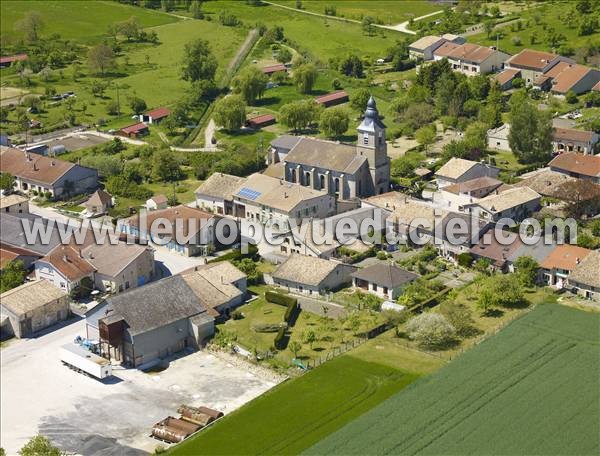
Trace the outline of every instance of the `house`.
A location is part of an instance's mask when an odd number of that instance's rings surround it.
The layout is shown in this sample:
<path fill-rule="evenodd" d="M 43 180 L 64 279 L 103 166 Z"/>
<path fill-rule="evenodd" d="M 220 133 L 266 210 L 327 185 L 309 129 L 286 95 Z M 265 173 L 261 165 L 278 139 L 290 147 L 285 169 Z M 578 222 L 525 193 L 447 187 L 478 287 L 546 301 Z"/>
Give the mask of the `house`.
<path fill-rule="evenodd" d="M 246 124 L 249 128 L 257 129 L 277 123 L 274 115 L 268 114 L 264 114 L 247 119 Z"/>
<path fill-rule="evenodd" d="M 340 104 L 348 102 L 349 98 L 347 92 L 343 90 L 335 92 L 329 94 L 320 96 L 315 98 L 316 103 L 320 104 L 326 108 Z"/>
<path fill-rule="evenodd" d="M 218 214 L 233 215 L 233 193 L 245 182 L 245 178 L 222 173 L 213 173 L 196 189 L 195 194 L 197 207 L 201 209 L 214 212 Z"/>
<path fill-rule="evenodd" d="M 309 256 L 292 254 L 273 272 L 272 277 L 274 284 L 291 292 L 302 294 L 320 294 L 325 292 L 334 291 L 351 282 L 351 273 L 356 269 L 351 266 L 342 263 Z"/>
<path fill-rule="evenodd" d="M 472 214 L 476 217 L 497 222 L 502 219 L 510 219 L 516 222 L 520 222 L 534 212 L 538 211 L 541 206 L 541 195 L 528 187 L 523 187 L 519 188 L 511 188 L 502 192 L 495 191 L 491 194 L 481 199 L 475 200 L 459 207 L 459 211 L 467 212 Z"/>
<path fill-rule="evenodd" d="M 283 64 L 281 63 L 279 64 L 267 66 L 262 68 L 262 72 L 267 75 L 270 76 L 274 73 L 284 71 L 282 72 L 287 72 L 287 67 Z"/>
<path fill-rule="evenodd" d="M 478 75 L 492 73 L 503 69 L 504 62 L 511 56 L 494 48 L 477 45 L 472 43 L 466 43 L 459 45 L 453 42 L 446 42 L 433 51 L 434 60 L 439 60 L 447 58 L 453 70 L 460 72 L 468 76 Z"/>
<path fill-rule="evenodd" d="M 596 150 L 596 146 L 600 140 L 600 135 L 592 131 L 588 131 L 565 128 L 555 128 L 553 130 L 553 139 L 552 141 L 554 153 L 575 152 L 586 154 L 594 154 Z"/>
<path fill-rule="evenodd" d="M 587 255 L 586 255 L 569 275 L 568 280 L 568 285 L 573 288 L 573 291 L 587 299 L 591 299 L 596 301 L 600 301 L 600 251 L 592 251 Z"/>
<path fill-rule="evenodd" d="M 217 242 L 215 234 L 215 225 L 220 218 L 214 214 L 184 205 L 179 205 L 168 209 L 158 210 L 132 216 L 118 221 L 117 226 L 118 232 L 136 237 L 139 242 L 150 242 L 154 245 L 180 254 L 185 256 L 208 255 L 222 246 Z M 150 232 L 155 220 L 161 227 L 160 232 Z M 161 226 L 164 222 L 168 226 Z"/>
<path fill-rule="evenodd" d="M 434 201 L 439 203 L 440 207 L 447 211 L 459 212 L 463 206 L 472 203 L 485 197 L 501 187 L 504 183 L 494 178 L 485 176 L 453 184 L 442 187 L 434 196 Z"/>
<path fill-rule="evenodd" d="M 146 209 L 151 211 L 156 210 L 160 210 L 168 208 L 168 199 L 165 195 L 159 194 L 161 195 L 156 195 L 146 201 L 145 205 Z"/>
<path fill-rule="evenodd" d="M 507 272 L 511 262 L 510 258 L 514 256 L 515 251 L 522 247 L 523 243 L 517 235 L 513 233 L 515 237 L 514 241 L 509 243 L 499 242 L 498 236 L 507 237 L 510 233 L 497 233 L 496 230 L 490 230 L 481 238 L 479 242 L 470 249 L 469 252 L 475 260 L 480 259 L 487 259 L 490 263 L 491 269 Z"/>
<path fill-rule="evenodd" d="M 453 157 L 435 173 L 436 181 L 438 188 L 457 183 L 464 182 L 480 177 L 487 177 L 497 178 L 500 170 L 497 167 L 483 163 Z"/>
<path fill-rule="evenodd" d="M 98 170 L 82 166 L 54 158 L 30 154 L 17 149 L 6 147 L 1 147 L 0 158 L 0 172 L 14 175 L 16 184 L 15 189 L 20 192 L 28 194 L 33 192 L 50 194 L 51 198 L 58 199 L 92 191 L 98 188 Z"/>
<path fill-rule="evenodd" d="M 61 244 L 61 239 L 60 232 L 67 232 L 67 227 L 59 222 L 56 222 L 30 214 L 17 214 L 3 213 L 0 219 L 0 243 L 5 246 L 23 249 L 40 258 L 46 255 L 56 247 Z M 29 237 L 25 234 L 34 232 L 36 225 L 39 226 L 39 231 L 49 233 L 48 237 L 42 240 L 42 235 Z"/>
<path fill-rule="evenodd" d="M 413 60 L 422 60 L 426 61 L 433 60 L 433 51 L 439 47 L 447 41 L 439 36 L 430 36 L 424 36 L 416 41 L 409 45 L 409 58 Z"/>
<path fill-rule="evenodd" d="M 600 80 L 600 71 L 592 68 L 570 62 L 561 61 L 545 72 L 540 78 L 547 78 L 548 82 L 548 88 L 540 87 L 558 95 L 564 95 L 570 91 L 579 94 L 590 91 Z M 541 80 L 541 86 L 546 81 Z"/>
<path fill-rule="evenodd" d="M 402 294 L 402 290 L 410 283 L 418 278 L 418 275 L 400 268 L 392 263 L 378 263 L 373 265 L 360 269 L 352 274 L 353 282 L 354 287 L 376 295 L 381 298 L 394 301 Z"/>
<path fill-rule="evenodd" d="M 31 251 L 17 247 L 15 247 L 0 243 L 0 271 L 6 267 L 10 263 L 14 261 L 21 261 L 25 270 L 29 270 L 35 261 L 40 258 L 40 256 Z"/>
<path fill-rule="evenodd" d="M 81 285 L 83 279 L 87 278 L 92 285 L 94 281 L 95 267 L 83 257 L 81 249 L 70 245 L 59 245 L 48 254 L 34 263 L 36 279 L 47 281 L 57 288 L 68 293 Z"/>
<path fill-rule="evenodd" d="M 512 88 L 513 82 L 516 78 L 520 78 L 522 77 L 520 69 L 511 68 L 507 68 L 495 75 L 491 78 L 500 86 L 501 90 L 507 90 Z"/>
<path fill-rule="evenodd" d="M 508 59 L 505 64 L 506 68 L 519 70 L 522 78 L 527 86 L 532 86 L 536 78 L 546 73 L 552 68 L 560 62 L 575 63 L 574 61 L 565 57 L 552 53 L 528 49 L 524 50 Z"/>
<path fill-rule="evenodd" d="M 16 194 L 12 194 L 7 196 L 0 196 L 0 213 L 23 214 L 29 214 L 29 199 L 23 196 Z"/>
<path fill-rule="evenodd" d="M 9 56 L 4 56 L 0 57 L 0 68 L 4 68 L 9 67 L 16 62 L 20 61 L 24 61 L 28 59 L 28 55 L 23 53 L 22 54 L 18 54 Z"/>
<path fill-rule="evenodd" d="M 566 152 L 555 157 L 548 165 L 551 170 L 557 172 L 576 178 L 589 180 L 595 183 L 600 183 L 600 156 L 588 155 L 582 155 L 570 152 Z"/>
<path fill-rule="evenodd" d="M 478 243 L 484 235 L 492 226 L 491 221 L 480 219 L 469 214 L 453 213 L 447 213 L 435 228 L 434 237 L 434 244 L 441 256 L 456 262 L 460 254 L 469 252 L 472 247 Z"/>
<path fill-rule="evenodd" d="M 155 123 L 157 124 L 167 117 L 172 113 L 168 108 L 164 107 L 160 107 L 146 112 L 147 113 L 140 114 L 139 118 L 140 122 L 151 124 Z"/>
<path fill-rule="evenodd" d="M 390 184 L 390 165 L 385 137 L 385 127 L 379 118 L 375 100 L 370 97 L 363 120 L 357 129 L 359 142 L 355 145 L 303 137 L 285 154 L 283 161 L 285 165 L 285 180 L 318 190 L 322 190 L 329 194 L 336 195 L 341 201 L 367 197 L 388 191 Z M 280 154 L 271 152 L 272 158 L 271 163 L 276 162 Z"/>
<path fill-rule="evenodd" d="M 107 213 L 109 209 L 113 207 L 113 199 L 111 195 L 105 191 L 101 189 L 95 191 L 90 198 L 82 204 L 86 207 L 86 214 L 90 216 L 105 214 Z"/>
<path fill-rule="evenodd" d="M 488 149 L 504 151 L 511 151 L 508 138 L 510 130 L 510 124 L 504 124 L 499 127 L 494 129 L 487 130 L 487 139 Z"/>
<path fill-rule="evenodd" d="M 234 215 L 253 222 L 258 222 L 266 226 L 273 227 L 280 231 L 289 231 L 289 220 L 300 222 L 302 218 L 323 218 L 336 213 L 336 204 L 334 196 L 325 192 L 267 176 L 263 174 L 255 173 L 246 179 L 233 195 L 234 201 Z"/>
<path fill-rule="evenodd" d="M 181 276 L 175 275 L 126 292 L 111 296 L 106 301 L 106 305 L 86 319 L 88 337 L 99 339 L 103 355 L 121 362 L 125 365 L 140 368 L 163 359 L 188 348 L 193 349 L 199 348 L 205 340 L 214 334 L 214 318 L 209 315 L 206 308 Z"/>
<path fill-rule="evenodd" d="M 220 261 L 199 266 L 183 272 L 182 271 L 181 275 L 188 285 L 195 293 L 200 301 L 207 309 L 209 314 L 214 317 L 225 316 L 229 316 L 230 312 L 244 303 L 247 295 L 247 276 L 228 261 Z"/>
<path fill-rule="evenodd" d="M 525 256 L 533 258 L 540 265 L 557 247 L 556 242 L 547 240 L 542 237 L 535 244 L 527 244 L 523 243 L 508 256 L 508 271 L 513 272 L 516 270 L 515 263 L 518 259 Z"/>
<path fill-rule="evenodd" d="M 9 330 L 12 334 L 3 335 L 3 337 L 13 335 L 18 338 L 30 338 L 40 331 L 68 318 L 70 314 L 68 294 L 45 281 L 38 280 L 25 283 L 0 295 L 0 308 L 2 315 L 7 316 L 10 322 Z"/>
<path fill-rule="evenodd" d="M 571 273 L 592 251 L 575 245 L 565 244 L 556 247 L 540 264 L 542 271 L 542 276 L 545 283 L 550 286 L 561 289 L 567 285 L 567 281 Z"/>
<path fill-rule="evenodd" d="M 117 135 L 130 138 L 137 138 L 149 134 L 149 130 L 148 126 L 144 123 L 140 122 L 140 123 L 133 124 L 122 128 L 116 133 Z"/>
<path fill-rule="evenodd" d="M 543 196 L 559 199 L 562 199 L 563 194 L 562 193 L 561 187 L 564 183 L 576 181 L 576 179 L 565 174 L 550 170 L 549 168 L 543 168 L 522 175 L 520 181 L 511 185 L 512 188 L 519 187 L 528 187 Z"/>

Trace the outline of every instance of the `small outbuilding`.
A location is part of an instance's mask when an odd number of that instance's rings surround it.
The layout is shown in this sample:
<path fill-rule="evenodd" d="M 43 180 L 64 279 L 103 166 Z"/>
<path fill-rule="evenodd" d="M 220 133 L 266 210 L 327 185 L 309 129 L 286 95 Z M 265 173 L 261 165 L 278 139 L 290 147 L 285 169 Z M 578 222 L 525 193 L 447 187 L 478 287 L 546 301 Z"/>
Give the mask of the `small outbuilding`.
<path fill-rule="evenodd" d="M 378 263 L 359 270 L 352 275 L 354 287 L 367 291 L 382 298 L 394 301 L 401 295 L 403 288 L 411 282 L 417 279 L 418 275 L 400 268 L 390 263 Z"/>
<path fill-rule="evenodd" d="M 105 191 L 100 189 L 93 193 L 91 197 L 85 202 L 83 204 L 86 208 L 87 214 L 92 215 L 99 215 L 107 213 L 109 208 L 113 207 L 113 199 L 111 195 Z"/>
<path fill-rule="evenodd" d="M 140 122 L 148 123 L 149 124 L 158 123 L 167 117 L 172 113 L 168 108 L 164 107 L 160 107 L 155 109 L 139 115 Z"/>
<path fill-rule="evenodd" d="M 121 128 L 117 133 L 120 136 L 131 138 L 135 138 L 146 135 L 150 132 L 147 124 L 141 122 Z"/>
<path fill-rule="evenodd" d="M 168 206 L 168 200 L 166 196 L 161 194 L 162 195 L 158 195 L 154 196 L 146 201 L 146 205 L 145 205 L 148 210 L 157 210 L 166 209 Z"/>
<path fill-rule="evenodd" d="M 322 105 L 327 108 L 328 107 L 337 105 L 345 103 L 349 101 L 349 97 L 346 91 L 342 90 L 325 95 L 321 96 L 315 98 L 315 100 L 318 104 Z"/>
<path fill-rule="evenodd" d="M 257 129 L 274 124 L 276 120 L 274 116 L 270 114 L 261 115 L 247 119 L 246 123 L 249 128 Z"/>

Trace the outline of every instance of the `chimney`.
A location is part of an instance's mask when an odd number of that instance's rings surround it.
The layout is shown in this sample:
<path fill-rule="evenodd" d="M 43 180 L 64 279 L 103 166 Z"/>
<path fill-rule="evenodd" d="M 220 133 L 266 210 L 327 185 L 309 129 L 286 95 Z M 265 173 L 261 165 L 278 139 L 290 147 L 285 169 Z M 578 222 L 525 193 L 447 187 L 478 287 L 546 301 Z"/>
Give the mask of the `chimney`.
<path fill-rule="evenodd" d="M 62 258 L 64 262 L 68 262 L 68 259 L 65 253 Z"/>
<path fill-rule="evenodd" d="M 578 257 L 577 256 L 575 260 L 577 265 L 578 264 L 580 263 L 580 258 Z"/>
<path fill-rule="evenodd" d="M 35 171 L 39 170 L 37 168 L 37 164 L 35 161 L 33 164 L 33 170 Z"/>
<path fill-rule="evenodd" d="M 284 192 L 284 198 L 287 198 L 288 197 L 287 192 Z"/>

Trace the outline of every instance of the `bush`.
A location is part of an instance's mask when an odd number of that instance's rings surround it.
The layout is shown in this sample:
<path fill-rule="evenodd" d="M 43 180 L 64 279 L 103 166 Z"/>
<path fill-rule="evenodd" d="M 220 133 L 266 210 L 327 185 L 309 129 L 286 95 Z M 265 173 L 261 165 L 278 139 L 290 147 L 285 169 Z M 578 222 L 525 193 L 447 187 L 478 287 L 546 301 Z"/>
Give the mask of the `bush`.
<path fill-rule="evenodd" d="M 457 259 L 459 266 L 464 267 L 470 267 L 473 262 L 473 258 L 471 254 L 467 252 L 462 252 L 464 253 L 459 254 L 457 258 Z"/>
<path fill-rule="evenodd" d="M 386 252 L 382 251 L 378 251 L 376 256 L 378 260 L 383 260 L 387 259 L 387 255 Z"/>
<path fill-rule="evenodd" d="M 238 309 L 239 310 L 234 310 L 230 315 L 233 320 L 240 320 L 244 318 L 244 316 L 242 312 Z"/>
<path fill-rule="evenodd" d="M 286 325 L 285 324 L 277 323 L 258 323 L 252 326 L 253 331 L 257 332 L 258 333 L 273 333 L 278 332 L 281 328 L 285 329 Z"/>
<path fill-rule="evenodd" d="M 454 340 L 456 332 L 455 328 L 451 325 L 443 315 L 437 313 L 429 312 L 420 315 L 410 320 L 406 326 L 406 331 L 410 339 L 414 340 L 420 345 L 425 348 L 432 349 L 442 349 L 448 347 Z"/>

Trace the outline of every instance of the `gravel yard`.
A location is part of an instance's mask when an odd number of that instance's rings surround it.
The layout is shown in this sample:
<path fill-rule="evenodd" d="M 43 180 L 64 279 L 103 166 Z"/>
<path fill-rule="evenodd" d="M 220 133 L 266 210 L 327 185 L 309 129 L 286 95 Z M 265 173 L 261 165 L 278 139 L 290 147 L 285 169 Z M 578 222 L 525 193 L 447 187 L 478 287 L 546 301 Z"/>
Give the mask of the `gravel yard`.
<path fill-rule="evenodd" d="M 204 405 L 220 410 L 227 414 L 276 385 L 279 379 L 256 370 L 248 370 L 244 364 L 230 362 L 225 358 L 201 351 L 173 360 L 166 370 L 149 374 L 137 370 L 117 368 L 113 370 L 115 379 L 104 383 L 75 372 L 62 365 L 58 357 L 58 347 L 72 341 L 77 334 L 85 335 L 84 321 L 73 321 L 66 325 L 35 339 L 14 341 L 1 351 L 1 414 L 0 445 L 12 456 L 26 441 L 37 433 L 43 434 L 65 451 L 88 455 L 123 454 L 140 454 L 153 451 L 160 442 L 149 437 L 152 424 L 168 416 L 175 416 L 179 404 Z"/>

